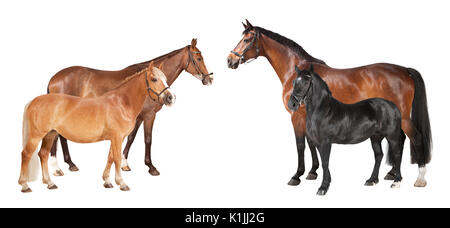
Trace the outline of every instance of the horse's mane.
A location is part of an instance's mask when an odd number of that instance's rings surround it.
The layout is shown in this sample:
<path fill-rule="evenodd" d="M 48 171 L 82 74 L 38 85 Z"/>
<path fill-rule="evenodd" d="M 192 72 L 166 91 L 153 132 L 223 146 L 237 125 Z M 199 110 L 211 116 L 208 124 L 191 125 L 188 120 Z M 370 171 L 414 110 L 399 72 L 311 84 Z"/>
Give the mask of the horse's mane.
<path fill-rule="evenodd" d="M 145 68 L 131 75 L 126 77 L 126 78 L 121 81 L 121 83 L 112 89 L 110 91 L 114 90 L 122 86 L 128 82 L 132 79 L 136 77 L 135 76 L 139 75 L 144 72 L 148 70 L 148 67 L 145 67 Z"/>
<path fill-rule="evenodd" d="M 257 31 L 267 36 L 273 40 L 289 48 L 299 55 L 301 57 L 310 62 L 322 64 L 326 64 L 324 61 L 311 56 L 310 54 L 305 51 L 302 47 L 295 42 L 290 39 L 283 36 L 279 34 L 257 26 L 253 28 Z M 243 33 L 245 34 L 249 32 L 249 29 L 246 29 Z"/>
<path fill-rule="evenodd" d="M 164 58 L 167 58 L 172 56 L 177 53 L 181 50 L 187 47 L 183 47 L 183 48 L 178 49 L 163 55 L 155 58 L 154 59 L 139 63 L 128 66 L 127 68 L 132 67 L 143 65 L 147 65 L 152 61 L 158 61 Z"/>
<path fill-rule="evenodd" d="M 324 90 L 331 98 L 332 94 L 328 86 L 324 80 L 315 72 L 310 72 L 312 77 L 313 83 L 317 83 L 318 86 L 323 90 Z"/>

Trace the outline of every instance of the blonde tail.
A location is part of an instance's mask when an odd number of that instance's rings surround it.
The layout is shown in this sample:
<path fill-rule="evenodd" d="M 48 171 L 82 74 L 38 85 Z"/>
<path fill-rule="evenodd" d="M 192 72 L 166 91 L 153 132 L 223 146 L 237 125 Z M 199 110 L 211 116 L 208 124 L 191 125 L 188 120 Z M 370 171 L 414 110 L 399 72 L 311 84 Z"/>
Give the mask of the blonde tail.
<path fill-rule="evenodd" d="M 37 154 L 37 147 L 35 151 L 34 151 L 29 163 L 28 172 L 28 181 L 36 181 L 38 177 L 40 164 L 39 163 L 38 155 Z M 26 112 L 28 107 L 31 102 L 26 105 L 24 109 L 23 120 L 22 139 L 23 137 L 23 148 L 24 150 L 28 142 L 29 133 L 28 130 L 28 120 L 26 117 Z"/>

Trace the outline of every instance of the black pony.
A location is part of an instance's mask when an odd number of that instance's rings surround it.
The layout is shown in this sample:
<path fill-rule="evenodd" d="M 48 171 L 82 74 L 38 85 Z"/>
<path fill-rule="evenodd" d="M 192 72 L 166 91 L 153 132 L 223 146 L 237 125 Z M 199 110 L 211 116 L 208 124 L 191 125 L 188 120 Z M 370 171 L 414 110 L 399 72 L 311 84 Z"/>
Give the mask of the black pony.
<path fill-rule="evenodd" d="M 344 104 L 333 98 L 329 89 L 325 82 L 314 72 L 312 64 L 309 70 L 299 70 L 296 65 L 297 78 L 294 81 L 293 91 L 288 102 L 288 108 L 295 112 L 303 102 L 306 106 L 306 135 L 311 142 L 318 148 L 322 161 L 323 175 L 323 181 L 317 193 L 319 195 L 325 195 L 331 182 L 331 178 L 328 166 L 331 147 L 332 143 L 343 144 L 356 144 L 370 138 L 375 156 L 375 165 L 371 176 L 365 183 L 369 186 L 378 183 L 378 177 L 380 165 L 383 155 L 381 144 L 382 139 L 386 138 L 389 144 L 388 159 L 388 163 L 393 163 L 394 171 L 394 182 L 391 187 L 398 187 L 402 178 L 400 171 L 402 152 L 400 148 L 402 132 L 401 127 L 401 114 L 395 104 L 387 100 L 379 98 L 367 99 L 354 104 Z"/>

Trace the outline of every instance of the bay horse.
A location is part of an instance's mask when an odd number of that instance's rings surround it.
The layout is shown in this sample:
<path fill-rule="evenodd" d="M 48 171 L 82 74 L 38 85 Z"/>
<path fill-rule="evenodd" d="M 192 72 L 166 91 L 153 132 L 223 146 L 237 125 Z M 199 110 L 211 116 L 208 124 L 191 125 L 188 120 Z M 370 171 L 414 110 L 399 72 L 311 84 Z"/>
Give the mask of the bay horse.
<path fill-rule="evenodd" d="M 370 138 L 375 156 L 375 164 L 370 178 L 366 181 L 365 185 L 370 186 L 375 185 L 378 181 L 379 168 L 383 157 L 383 152 L 381 148 L 381 142 L 385 137 L 389 143 L 388 162 L 394 163 L 394 182 L 391 187 L 396 188 L 400 186 L 401 176 L 400 170 L 402 153 L 400 149 L 402 131 L 401 128 L 401 113 L 394 103 L 381 98 L 372 98 L 360 101 L 353 104 L 344 104 L 335 99 L 329 89 L 326 83 L 314 71 L 312 64 L 308 70 L 300 70 L 295 65 L 295 70 L 298 76 L 293 83 L 293 89 L 288 102 L 289 109 L 293 111 L 297 111 L 300 105 L 305 104 L 306 112 L 306 135 L 309 140 L 319 151 L 322 163 L 323 175 L 322 183 L 317 193 L 319 195 L 325 195 L 328 191 L 331 180 L 329 168 L 329 160 L 332 143 L 343 144 L 356 144 L 364 141 Z"/>
<path fill-rule="evenodd" d="M 292 91 L 293 81 L 296 77 L 294 66 L 305 69 L 312 63 L 315 70 L 326 83 L 336 99 L 344 103 L 351 104 L 365 99 L 379 97 L 393 102 L 400 110 L 402 117 L 402 131 L 410 138 L 411 158 L 411 163 L 419 165 L 419 175 L 414 186 L 419 187 L 426 187 L 426 181 L 424 176 L 426 172 L 426 164 L 430 163 L 432 142 L 430 123 L 429 119 L 425 86 L 424 82 L 419 72 L 414 69 L 386 63 L 381 63 L 346 69 L 336 69 L 328 66 L 325 62 L 310 55 L 299 45 L 293 41 L 281 35 L 265 29 L 251 25 L 247 20 L 244 26 L 243 37 L 227 58 L 228 67 L 235 70 L 241 64 L 256 59 L 260 56 L 266 57 L 278 76 L 283 87 L 282 97 L 286 110 L 290 113 L 296 139 L 298 158 L 298 166 L 297 171 L 288 184 L 293 185 L 301 184 L 299 177 L 303 175 L 305 171 L 304 157 L 306 124 L 306 111 L 304 107 L 300 107 L 295 113 L 288 108 L 289 97 Z M 315 147 L 308 142 L 312 156 L 312 167 L 306 179 L 317 179 L 316 171 L 319 165 Z M 393 180 L 394 168 L 386 175 L 385 179 Z M 401 150 L 403 150 L 404 141 L 406 137 L 402 134 Z"/>
<path fill-rule="evenodd" d="M 29 164 L 41 139 L 42 144 L 38 154 L 40 158 L 43 178 L 43 183 L 48 185 L 48 189 L 57 189 L 56 185 L 52 182 L 48 173 L 48 157 L 53 142 L 58 134 L 74 142 L 87 143 L 109 140 L 111 144 L 106 167 L 103 174 L 104 187 L 109 188 L 113 187 L 109 179 L 110 168 L 113 162 L 115 166 L 115 181 L 123 191 L 128 191 L 129 187 L 125 183 L 121 175 L 121 148 L 123 140 L 135 127 L 137 117 L 140 113 L 148 97 L 158 103 L 168 105 L 173 104 L 175 95 L 171 92 L 163 72 L 153 66 L 151 61 L 148 67 L 123 81 L 122 85 L 98 97 L 90 98 L 82 98 L 65 94 L 48 94 L 36 97 L 25 108 L 23 126 L 23 141 L 22 162 L 19 183 L 22 187 L 22 192 L 32 192 L 26 183 L 33 180 L 32 175 L 38 170 L 29 170 Z"/>
<path fill-rule="evenodd" d="M 192 39 L 191 44 L 182 48 L 156 58 L 152 60 L 132 65 L 118 71 L 103 71 L 80 66 L 69 67 L 62 70 L 55 74 L 50 80 L 48 86 L 48 93 L 62 93 L 80 97 L 95 97 L 100 96 L 121 84 L 125 79 L 147 67 L 149 62 L 153 61 L 156 66 L 167 76 L 167 82 L 169 86 L 174 82 L 183 71 L 185 71 L 202 81 L 203 85 L 211 85 L 213 81 L 213 73 L 209 73 L 205 65 L 201 52 L 197 47 L 197 39 Z M 126 145 L 123 151 L 122 171 L 130 171 L 127 160 L 130 148 L 133 142 L 137 132 L 142 122 L 144 123 L 145 145 L 145 163 L 149 168 L 150 175 L 159 175 L 160 173 L 152 163 L 151 156 L 152 130 L 156 114 L 163 106 L 149 99 L 145 103 L 143 109 L 137 118 L 135 127 L 128 137 Z M 64 160 L 69 166 L 69 170 L 74 171 L 78 170 L 77 166 L 72 162 L 69 152 L 66 139 L 62 136 L 59 136 L 64 156 Z M 56 143 L 56 139 L 52 148 L 50 161 L 55 170 L 54 175 L 59 176 L 64 175 L 56 161 Z"/>

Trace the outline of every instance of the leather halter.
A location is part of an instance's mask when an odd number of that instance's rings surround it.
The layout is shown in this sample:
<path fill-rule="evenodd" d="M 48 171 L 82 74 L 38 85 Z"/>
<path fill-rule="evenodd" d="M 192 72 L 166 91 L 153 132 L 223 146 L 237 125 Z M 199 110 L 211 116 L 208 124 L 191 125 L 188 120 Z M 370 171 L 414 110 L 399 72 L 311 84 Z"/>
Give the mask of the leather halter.
<path fill-rule="evenodd" d="M 249 45 L 243 50 L 242 54 L 237 53 L 239 52 L 231 51 L 231 53 L 239 57 L 239 64 L 246 63 L 248 63 L 256 59 L 259 55 L 260 49 L 259 49 L 257 41 L 259 37 L 259 32 L 254 32 L 250 31 L 249 33 L 253 35 L 253 37 Z M 244 56 L 253 46 L 254 44 L 256 48 L 256 57 L 252 59 L 249 61 L 244 61 Z"/>
<path fill-rule="evenodd" d="M 312 78 L 310 78 L 309 81 L 308 87 L 305 92 L 303 96 L 302 94 L 302 98 L 298 98 L 294 93 L 292 93 L 292 97 L 299 103 L 299 105 L 305 104 L 305 101 L 307 97 L 306 97 L 311 87 L 312 83 Z"/>
<path fill-rule="evenodd" d="M 169 86 L 165 88 L 161 91 L 159 93 L 155 91 L 151 88 L 150 88 L 147 75 L 147 70 L 145 73 L 145 79 L 147 88 L 147 92 L 150 98 L 154 101 L 157 101 L 150 96 L 150 92 L 151 92 L 157 96 L 159 101 L 160 98 L 160 95 L 166 91 L 166 90 L 170 88 Z"/>
<path fill-rule="evenodd" d="M 190 48 L 191 46 L 190 44 L 188 47 L 188 54 L 189 58 L 185 68 L 187 70 L 188 67 L 190 63 L 192 63 L 197 73 L 197 74 L 202 76 L 202 81 L 206 77 L 210 75 L 213 75 L 213 72 L 212 72 L 208 74 L 203 74 L 203 73 L 200 69 L 200 68 L 194 58 L 192 54 L 202 54 L 200 53 L 202 52 L 198 51 L 191 52 Z"/>

